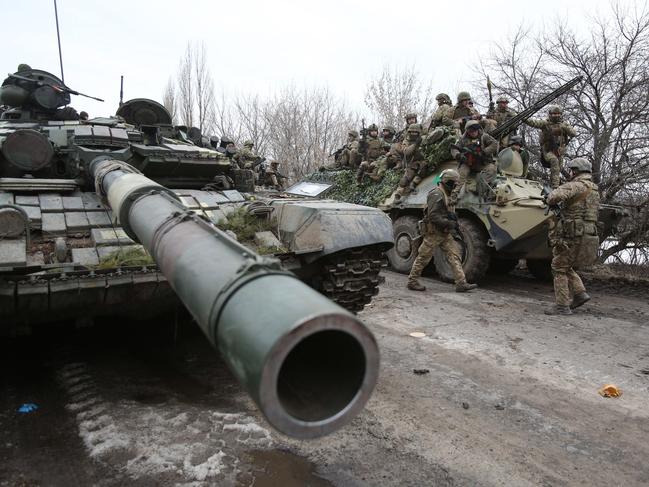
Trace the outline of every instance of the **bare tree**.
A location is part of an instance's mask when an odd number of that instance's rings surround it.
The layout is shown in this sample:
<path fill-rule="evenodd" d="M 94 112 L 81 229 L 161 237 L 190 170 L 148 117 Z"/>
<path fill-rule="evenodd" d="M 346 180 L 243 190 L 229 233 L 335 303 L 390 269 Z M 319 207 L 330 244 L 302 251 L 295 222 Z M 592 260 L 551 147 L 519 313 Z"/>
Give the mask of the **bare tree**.
<path fill-rule="evenodd" d="M 202 133 L 208 133 L 212 131 L 214 127 L 214 83 L 209 69 L 207 65 L 206 49 L 204 43 L 193 46 L 193 67 L 194 75 L 193 77 L 195 86 L 194 90 L 196 103 L 196 111 L 198 126 Z"/>
<path fill-rule="evenodd" d="M 431 84 L 423 82 L 414 66 L 402 68 L 386 65 L 380 74 L 369 83 L 365 94 L 365 103 L 380 124 L 398 127 L 404 123 L 404 116 L 410 112 L 418 113 L 421 122 L 430 116 L 433 108 L 434 97 Z"/>
<path fill-rule="evenodd" d="M 175 124 L 177 120 L 177 113 L 176 92 L 175 85 L 171 76 L 167 82 L 164 89 L 163 96 L 163 104 L 164 106 L 170 114 L 172 119 L 172 123 Z"/>
<path fill-rule="evenodd" d="M 603 203 L 624 203 L 632 206 L 634 215 L 615 236 L 616 243 L 603 251 L 603 259 L 625 248 L 649 241 L 647 213 L 646 208 L 649 204 L 649 132 L 649 33 L 649 13 L 646 9 L 624 8 L 614 4 L 611 17 L 591 20 L 590 37 L 581 38 L 565 24 L 559 24 L 548 32 L 534 33 L 521 29 L 505 44 L 495 46 L 489 58 L 476 69 L 481 73 L 490 74 L 500 92 L 507 94 L 522 107 L 577 75 L 584 78 L 582 86 L 558 100 L 564 107 L 564 115 L 577 131 L 577 136 L 568 149 L 568 157 L 587 156 L 593 165 L 594 179 L 598 182 Z M 536 133 L 528 131 L 534 147 Z"/>
<path fill-rule="evenodd" d="M 178 106 L 179 118 L 182 124 L 189 127 L 194 126 L 194 106 L 195 102 L 194 83 L 194 73 L 193 69 L 194 59 L 194 55 L 192 47 L 189 42 L 184 54 L 180 61 L 177 76 L 178 102 Z"/>

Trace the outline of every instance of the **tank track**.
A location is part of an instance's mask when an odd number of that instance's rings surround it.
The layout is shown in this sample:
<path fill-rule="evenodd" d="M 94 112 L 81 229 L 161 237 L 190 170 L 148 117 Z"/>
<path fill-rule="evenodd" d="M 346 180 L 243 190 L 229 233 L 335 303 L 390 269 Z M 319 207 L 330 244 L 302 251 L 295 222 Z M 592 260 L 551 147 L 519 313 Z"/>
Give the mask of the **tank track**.
<path fill-rule="evenodd" d="M 379 291 L 380 278 L 379 274 L 382 268 L 387 267 L 387 259 L 383 252 L 377 249 L 365 249 L 361 248 L 344 251 L 328 257 L 320 276 L 320 292 L 348 310 L 354 312 L 361 311 Z"/>

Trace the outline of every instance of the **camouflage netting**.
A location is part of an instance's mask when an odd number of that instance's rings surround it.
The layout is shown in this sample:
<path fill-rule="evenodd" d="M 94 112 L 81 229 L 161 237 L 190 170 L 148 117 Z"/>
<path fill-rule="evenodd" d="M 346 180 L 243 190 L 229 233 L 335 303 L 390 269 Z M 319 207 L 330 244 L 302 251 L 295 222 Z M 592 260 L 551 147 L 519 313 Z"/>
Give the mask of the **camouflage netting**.
<path fill-rule="evenodd" d="M 374 207 L 390 196 L 398 186 L 398 183 L 401 177 L 401 172 L 393 170 L 387 170 L 382 180 L 378 182 L 366 179 L 359 185 L 356 181 L 356 172 L 351 170 L 341 170 L 337 171 L 314 172 L 305 179 L 308 181 L 334 184 L 325 197 L 340 201 Z"/>
<path fill-rule="evenodd" d="M 333 188 L 327 193 L 325 197 L 339 201 L 375 207 L 387 198 L 397 189 L 399 181 L 402 175 L 401 171 L 387 170 L 382 180 L 377 183 L 365 177 L 361 184 L 356 183 L 356 172 L 351 170 L 340 170 L 336 171 L 325 171 L 312 173 L 306 177 L 306 181 L 334 184 Z M 450 152 L 451 145 L 456 143 L 457 139 L 453 130 L 444 127 L 444 137 L 436 143 L 427 144 L 425 140 L 421 146 L 421 150 L 429 164 L 431 173 L 441 163 L 452 159 Z"/>

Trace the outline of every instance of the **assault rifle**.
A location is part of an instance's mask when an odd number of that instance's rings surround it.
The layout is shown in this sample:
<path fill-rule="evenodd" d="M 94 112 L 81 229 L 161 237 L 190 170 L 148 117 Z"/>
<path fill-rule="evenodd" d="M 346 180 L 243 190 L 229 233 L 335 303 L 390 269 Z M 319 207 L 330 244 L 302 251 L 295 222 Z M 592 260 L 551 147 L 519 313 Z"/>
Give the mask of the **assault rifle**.
<path fill-rule="evenodd" d="M 489 98 L 489 107 L 488 114 L 494 112 L 495 110 L 495 106 L 493 101 L 492 92 L 492 84 L 490 80 L 489 76 L 487 76 L 487 86 Z"/>
<path fill-rule="evenodd" d="M 537 101 L 524 110 L 519 113 L 515 116 L 509 119 L 489 134 L 497 140 L 499 140 L 505 135 L 511 132 L 525 120 L 529 118 L 541 109 L 563 94 L 567 92 L 582 81 L 582 76 L 578 76 L 563 85 Z"/>
<path fill-rule="evenodd" d="M 363 118 L 362 121 L 362 127 L 360 135 L 359 146 L 359 151 L 361 155 L 362 153 L 363 159 L 366 159 L 367 155 L 368 146 L 367 139 L 367 130 L 365 126 L 365 122 Z"/>

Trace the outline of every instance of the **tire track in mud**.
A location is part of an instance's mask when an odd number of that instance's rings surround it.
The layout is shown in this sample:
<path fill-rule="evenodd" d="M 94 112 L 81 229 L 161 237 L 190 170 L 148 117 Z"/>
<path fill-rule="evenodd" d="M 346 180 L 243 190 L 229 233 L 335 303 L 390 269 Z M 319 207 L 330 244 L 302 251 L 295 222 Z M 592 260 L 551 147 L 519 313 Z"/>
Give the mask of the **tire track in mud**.
<path fill-rule="evenodd" d="M 137 481 L 168 484 L 200 486 L 205 485 L 233 485 L 241 471 L 239 457 L 248 450 L 266 450 L 276 446 L 268 429 L 261 426 L 254 417 L 243 413 L 230 413 L 206 409 L 204 405 L 194 405 L 172 400 L 166 401 L 162 404 L 148 405 L 129 399 L 110 401 L 103 397 L 93 377 L 91 366 L 83 362 L 69 362 L 58 369 L 56 376 L 68 399 L 66 409 L 75 417 L 79 435 L 90 457 L 109 469 L 114 475 L 108 482 L 116 484 Z"/>

